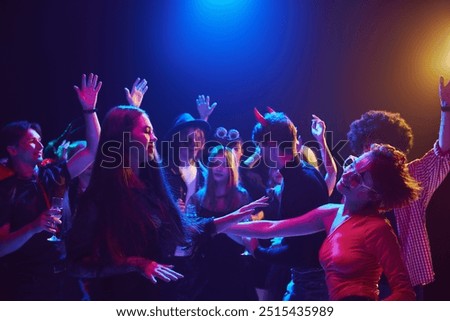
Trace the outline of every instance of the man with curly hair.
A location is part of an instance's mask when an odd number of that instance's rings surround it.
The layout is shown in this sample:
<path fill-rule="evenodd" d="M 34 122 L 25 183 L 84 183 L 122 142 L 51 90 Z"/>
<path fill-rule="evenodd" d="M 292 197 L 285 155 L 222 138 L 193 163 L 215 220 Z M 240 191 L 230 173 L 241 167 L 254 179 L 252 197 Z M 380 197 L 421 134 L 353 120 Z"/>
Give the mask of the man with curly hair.
<path fill-rule="evenodd" d="M 423 299 L 423 286 L 434 281 L 435 277 L 433 269 L 429 239 L 426 227 L 425 212 L 431 197 L 450 171 L 450 84 L 444 85 L 444 80 L 441 76 L 439 91 L 441 106 L 441 117 L 439 138 L 434 145 L 422 158 L 411 161 L 408 165 L 410 173 L 421 185 L 423 190 L 419 199 L 402 208 L 394 210 L 399 239 L 402 249 L 402 253 L 412 284 L 415 288 L 418 299 Z M 362 115 L 360 119 L 354 121 L 350 126 L 350 130 L 347 135 L 353 152 L 360 155 L 368 150 L 373 143 L 379 143 L 390 144 L 406 153 L 411 150 L 413 143 L 413 136 L 412 129 L 398 113 L 383 111 L 372 110 Z"/>

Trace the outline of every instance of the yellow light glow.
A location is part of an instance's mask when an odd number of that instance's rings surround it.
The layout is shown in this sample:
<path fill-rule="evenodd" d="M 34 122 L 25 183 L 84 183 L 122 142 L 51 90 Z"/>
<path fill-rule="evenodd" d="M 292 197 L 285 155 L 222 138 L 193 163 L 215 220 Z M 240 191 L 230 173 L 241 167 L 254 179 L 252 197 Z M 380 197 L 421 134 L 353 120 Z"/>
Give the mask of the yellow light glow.
<path fill-rule="evenodd" d="M 437 85 L 439 77 L 442 76 L 446 79 L 450 79 L 450 24 L 448 19 L 436 19 L 438 20 L 431 21 L 426 25 L 422 25 L 422 30 L 419 34 L 414 50 L 417 58 L 418 68 L 421 72 L 416 75 L 420 78 L 422 88 L 430 86 L 428 89 L 434 91 Z"/>
<path fill-rule="evenodd" d="M 450 68 L 450 49 L 447 54 L 446 62 L 446 66 L 449 70 Z"/>
<path fill-rule="evenodd" d="M 436 67 L 440 69 L 441 73 L 446 73 L 447 75 L 450 71 L 450 36 L 449 34 L 450 28 L 448 27 L 441 31 L 443 31 L 437 39 L 438 40 L 436 48 L 435 57 L 435 63 Z"/>

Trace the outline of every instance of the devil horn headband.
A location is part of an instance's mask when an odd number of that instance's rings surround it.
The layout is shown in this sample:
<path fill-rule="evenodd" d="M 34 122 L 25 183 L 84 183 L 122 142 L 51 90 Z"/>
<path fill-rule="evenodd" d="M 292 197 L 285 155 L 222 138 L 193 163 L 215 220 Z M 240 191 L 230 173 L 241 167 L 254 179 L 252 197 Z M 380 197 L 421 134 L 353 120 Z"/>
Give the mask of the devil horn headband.
<path fill-rule="evenodd" d="M 259 123 L 263 126 L 267 126 L 267 122 L 262 114 L 258 111 L 256 107 L 254 109 L 254 114 L 257 121 Z"/>

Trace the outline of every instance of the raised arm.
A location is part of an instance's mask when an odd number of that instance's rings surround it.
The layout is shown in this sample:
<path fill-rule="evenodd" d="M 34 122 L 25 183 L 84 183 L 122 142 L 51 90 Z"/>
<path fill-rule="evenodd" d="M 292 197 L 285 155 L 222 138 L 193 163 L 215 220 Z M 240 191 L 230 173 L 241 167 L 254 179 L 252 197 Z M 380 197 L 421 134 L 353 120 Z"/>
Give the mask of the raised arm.
<path fill-rule="evenodd" d="M 334 189 L 336 183 L 337 175 L 337 167 L 335 161 L 327 144 L 325 136 L 326 130 L 326 126 L 325 122 L 315 115 L 313 113 L 312 117 L 311 132 L 320 145 L 320 149 L 321 157 L 325 167 L 326 173 L 324 179 L 327 185 L 328 190 L 328 194 L 331 195 Z"/>
<path fill-rule="evenodd" d="M 96 112 L 97 97 L 102 85 L 102 81 L 98 81 L 98 76 L 91 73 L 87 78 L 85 74 L 82 75 L 81 84 L 81 88 L 75 85 L 74 87 L 83 110 L 82 109 L 84 115 L 86 130 L 86 139 L 87 143 L 86 147 L 78 152 L 67 161 L 67 168 L 72 179 L 79 175 L 94 161 L 96 152 L 98 145 L 100 133 L 100 126 Z"/>
<path fill-rule="evenodd" d="M 230 227 L 224 231 L 224 233 L 238 235 L 244 237 L 250 237 L 262 239 L 267 239 L 277 237 L 288 237 L 312 234 L 325 230 L 325 227 L 323 223 L 323 217 L 330 215 L 335 214 L 337 210 L 337 204 L 327 204 L 311 211 L 303 215 L 289 219 L 277 221 L 269 221 L 265 220 L 248 222 L 243 222 Z"/>
<path fill-rule="evenodd" d="M 439 146 L 444 153 L 448 152 L 450 149 L 450 84 L 448 81 L 446 86 L 443 77 L 440 77 L 440 81 L 439 92 L 441 107 L 441 117 L 439 135 Z"/>
<path fill-rule="evenodd" d="M 148 89 L 147 83 L 146 79 L 143 79 L 137 78 L 133 84 L 131 93 L 129 89 L 125 87 L 125 91 L 127 102 L 128 100 L 129 105 L 136 107 L 140 107 L 145 94 Z"/>
<path fill-rule="evenodd" d="M 209 116 L 211 115 L 218 103 L 214 102 L 211 106 L 210 103 L 210 98 L 209 96 L 199 95 L 196 101 L 197 109 L 201 120 L 208 121 Z"/>

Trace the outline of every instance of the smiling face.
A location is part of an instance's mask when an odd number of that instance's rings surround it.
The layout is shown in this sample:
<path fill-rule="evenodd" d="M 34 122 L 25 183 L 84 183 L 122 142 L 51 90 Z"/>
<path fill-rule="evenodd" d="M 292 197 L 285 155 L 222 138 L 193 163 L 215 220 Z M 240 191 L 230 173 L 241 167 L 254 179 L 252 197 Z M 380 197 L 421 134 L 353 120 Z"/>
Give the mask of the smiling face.
<path fill-rule="evenodd" d="M 138 119 L 131 133 L 131 137 L 137 147 L 137 151 L 134 147 L 132 150 L 137 152 L 136 156 L 140 163 L 145 162 L 149 160 L 154 158 L 156 150 L 155 147 L 155 143 L 157 139 L 153 130 L 153 127 L 147 115 L 143 113 Z"/>
<path fill-rule="evenodd" d="M 11 157 L 17 161 L 34 166 L 43 161 L 43 146 L 41 142 L 41 137 L 35 129 L 29 128 L 16 145 L 8 146 L 7 150 Z"/>

